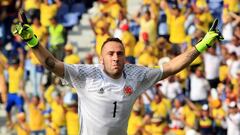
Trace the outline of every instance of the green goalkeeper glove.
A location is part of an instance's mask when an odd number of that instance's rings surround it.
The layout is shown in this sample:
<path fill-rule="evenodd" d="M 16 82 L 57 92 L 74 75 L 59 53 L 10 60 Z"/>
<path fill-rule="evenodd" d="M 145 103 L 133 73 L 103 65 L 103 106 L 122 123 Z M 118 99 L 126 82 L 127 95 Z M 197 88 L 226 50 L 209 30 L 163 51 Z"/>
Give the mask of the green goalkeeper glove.
<path fill-rule="evenodd" d="M 199 51 L 201 53 L 208 48 L 212 47 L 212 46 L 216 40 L 223 40 L 223 38 L 220 32 L 218 32 L 220 31 L 216 29 L 218 21 L 219 20 L 215 19 L 210 29 L 207 33 L 201 41 L 200 39 L 200 42 L 195 46 L 198 52 Z"/>
<path fill-rule="evenodd" d="M 22 36 L 20 37 L 24 40 L 23 41 L 27 42 L 27 45 L 32 48 L 33 47 L 37 46 L 38 44 L 38 40 L 36 36 L 37 35 L 34 35 L 32 28 L 27 24 L 23 24 L 23 25 L 20 23 L 18 24 L 13 25 L 11 29 L 12 29 L 12 33 L 15 35 L 17 35 Z"/>

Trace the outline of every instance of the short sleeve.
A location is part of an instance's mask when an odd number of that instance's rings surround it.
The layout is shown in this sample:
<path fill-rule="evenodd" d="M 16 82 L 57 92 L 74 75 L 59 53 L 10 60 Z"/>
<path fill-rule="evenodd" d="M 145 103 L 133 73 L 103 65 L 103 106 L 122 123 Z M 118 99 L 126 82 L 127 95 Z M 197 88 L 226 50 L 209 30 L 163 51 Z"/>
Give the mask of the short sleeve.
<path fill-rule="evenodd" d="M 159 81 L 161 80 L 163 72 L 163 70 L 162 66 L 159 68 L 148 68 L 146 72 L 145 76 L 141 84 L 142 86 L 141 85 L 142 89 L 141 90 L 143 91 L 148 89 L 158 82 Z"/>
<path fill-rule="evenodd" d="M 62 81 L 64 85 L 65 84 L 66 86 L 66 84 L 70 85 L 74 87 L 76 87 L 76 84 L 80 84 L 78 83 L 83 82 L 86 80 L 86 74 L 87 74 L 85 69 L 86 67 L 85 65 L 79 64 L 64 64 L 64 76 Z"/>

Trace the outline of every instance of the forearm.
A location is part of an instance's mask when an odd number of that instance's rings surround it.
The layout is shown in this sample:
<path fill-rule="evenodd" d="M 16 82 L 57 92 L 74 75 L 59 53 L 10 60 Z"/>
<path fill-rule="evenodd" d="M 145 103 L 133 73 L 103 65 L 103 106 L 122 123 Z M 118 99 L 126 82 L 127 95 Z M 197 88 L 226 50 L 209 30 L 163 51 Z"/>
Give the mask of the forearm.
<path fill-rule="evenodd" d="M 163 71 L 164 69 L 163 76 L 162 78 L 165 78 L 176 73 L 180 71 L 186 67 L 200 55 L 200 54 L 196 49 L 195 47 L 194 47 L 190 49 L 176 57 L 169 62 L 163 65 Z"/>
<path fill-rule="evenodd" d="M 64 75 L 64 66 L 63 62 L 62 62 L 54 57 L 48 50 L 41 45 L 40 44 L 32 48 L 32 50 L 34 54 L 43 66 L 47 68 L 49 70 L 54 73 L 58 76 L 63 77 Z"/>

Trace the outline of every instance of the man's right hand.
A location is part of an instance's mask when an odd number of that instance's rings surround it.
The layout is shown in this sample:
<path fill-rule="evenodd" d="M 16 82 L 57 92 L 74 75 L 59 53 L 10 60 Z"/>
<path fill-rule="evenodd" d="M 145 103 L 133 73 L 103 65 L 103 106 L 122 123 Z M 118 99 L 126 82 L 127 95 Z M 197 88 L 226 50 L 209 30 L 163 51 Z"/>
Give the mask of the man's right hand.
<path fill-rule="evenodd" d="M 23 24 L 23 26 L 20 22 L 19 24 L 16 24 L 12 26 L 12 30 L 11 28 L 13 34 L 15 35 L 19 35 L 23 40 L 23 41 L 27 42 L 28 46 L 31 47 L 36 47 L 34 46 L 38 45 L 38 40 L 36 36 L 35 36 L 33 31 L 31 27 L 27 24 Z"/>

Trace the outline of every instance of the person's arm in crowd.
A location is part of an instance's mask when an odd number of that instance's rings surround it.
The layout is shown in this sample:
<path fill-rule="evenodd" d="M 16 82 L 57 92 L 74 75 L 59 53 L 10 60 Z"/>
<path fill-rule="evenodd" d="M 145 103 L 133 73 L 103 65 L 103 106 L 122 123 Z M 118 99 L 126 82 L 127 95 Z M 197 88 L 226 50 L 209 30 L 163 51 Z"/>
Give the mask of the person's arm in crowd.
<path fill-rule="evenodd" d="M 140 25 L 141 13 L 142 8 L 143 10 L 143 6 L 141 6 L 139 10 L 137 12 L 133 17 L 133 19 L 135 22 L 136 23 L 139 25 Z"/>
<path fill-rule="evenodd" d="M 26 103 L 29 104 L 30 103 L 30 99 L 27 94 L 24 90 L 21 90 L 21 95 Z"/>
<path fill-rule="evenodd" d="M 61 0 L 55 0 L 57 7 L 60 8 L 62 4 Z"/>
<path fill-rule="evenodd" d="M 95 27 L 95 22 L 90 18 L 89 20 L 91 28 L 95 35 L 97 35 L 97 33 Z"/>
<path fill-rule="evenodd" d="M 187 98 L 185 98 L 185 100 L 188 106 L 192 109 L 193 109 L 195 114 L 199 117 L 201 114 L 201 113 L 197 106 L 193 103 Z"/>
<path fill-rule="evenodd" d="M 24 70 L 24 64 L 25 60 L 24 53 L 22 48 L 18 48 L 19 56 L 19 67 L 17 67 L 22 69 L 20 70 Z M 22 74 L 22 79 L 20 81 L 18 85 L 19 86 L 19 90 L 23 90 L 24 88 L 24 82 L 25 84 L 23 77 L 25 76 L 23 75 Z"/>
<path fill-rule="evenodd" d="M 141 132 L 146 135 L 152 135 L 152 133 L 147 130 L 143 127 L 141 127 Z"/>
<path fill-rule="evenodd" d="M 149 8 L 151 17 L 151 20 L 152 18 L 155 22 L 156 24 L 158 22 L 157 18 L 158 19 L 152 8 Z"/>
<path fill-rule="evenodd" d="M 3 73 L 1 73 L 0 74 L 0 91 L 1 89 L 0 93 L 1 91 L 1 96 L 3 103 L 6 103 L 7 99 L 7 88 L 5 78 L 3 72 L 3 66 L 2 68 L 1 63 L 0 61 L 0 72 L 1 72 Z"/>
<path fill-rule="evenodd" d="M 44 98 L 46 99 L 47 103 L 51 104 L 52 100 L 53 102 L 52 94 L 54 91 L 55 90 L 54 85 L 50 85 L 46 90 L 44 94 Z"/>
<path fill-rule="evenodd" d="M 20 9 L 21 8 L 23 4 L 23 0 L 17 0 L 15 3 L 15 7 L 16 9 Z"/>
<path fill-rule="evenodd" d="M 19 54 L 19 61 L 20 59 L 19 67 L 23 69 L 24 67 L 24 63 L 25 59 L 23 49 L 22 48 L 18 48 L 17 50 Z"/>
<path fill-rule="evenodd" d="M 149 114 L 145 114 L 145 116 L 144 116 L 141 124 L 139 128 L 140 130 L 143 134 L 152 135 L 152 133 L 146 130 L 145 127 L 147 124 L 148 123 L 150 123 L 152 115 L 151 117 Z"/>
<path fill-rule="evenodd" d="M 235 12 L 230 12 L 229 15 L 234 18 L 234 22 L 233 20 L 234 25 L 238 25 L 240 22 L 240 16 L 234 13 Z"/>
<path fill-rule="evenodd" d="M 187 19 L 189 15 L 193 12 L 192 8 L 188 8 L 185 13 L 184 15 L 186 20 Z"/>
<path fill-rule="evenodd" d="M 160 7 L 165 10 L 169 8 L 169 6 L 166 0 L 162 0 L 160 4 Z"/>
<path fill-rule="evenodd" d="M 183 114 L 180 114 L 180 116 L 175 116 L 175 115 L 172 111 L 170 114 L 170 118 L 173 120 L 178 120 L 184 122 L 184 118 Z M 182 112 L 181 111 L 181 113 L 182 113 Z"/>
<path fill-rule="evenodd" d="M 173 11 L 173 10 L 169 5 L 167 1 L 168 0 L 162 0 L 160 4 L 160 7 L 166 12 L 168 12 L 166 14 L 174 12 Z"/>

